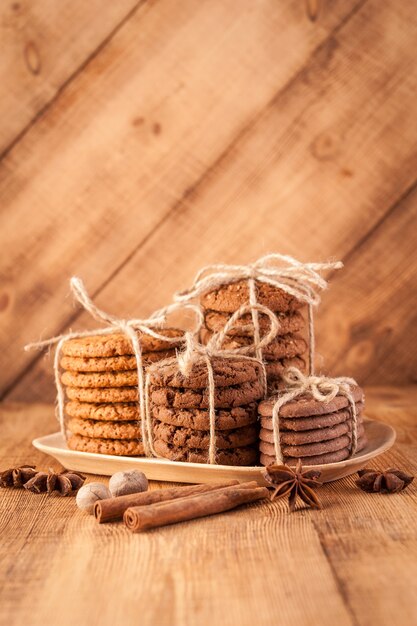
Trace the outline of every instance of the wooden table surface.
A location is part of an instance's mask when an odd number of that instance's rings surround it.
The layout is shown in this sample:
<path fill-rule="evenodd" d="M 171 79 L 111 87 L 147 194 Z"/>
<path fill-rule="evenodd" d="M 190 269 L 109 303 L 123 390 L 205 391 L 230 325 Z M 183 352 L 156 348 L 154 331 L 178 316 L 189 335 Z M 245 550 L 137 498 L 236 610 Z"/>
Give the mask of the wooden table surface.
<path fill-rule="evenodd" d="M 22 490 L 2 490 L 0 494 L 0 623 L 9 626 L 25 624 L 32 626 L 53 624 L 148 625 L 297 625 L 405 625 L 417 623 L 417 485 L 413 484 L 405 491 L 396 495 L 364 494 L 355 485 L 353 476 L 320 488 L 323 511 L 301 510 L 288 515 L 286 502 L 256 504 L 241 510 L 136 535 L 130 534 L 122 524 L 101 525 L 76 509 L 74 499 L 33 495 Z M 397 441 L 393 449 L 371 464 L 377 467 L 397 466 L 415 474 L 417 468 L 417 387 L 400 388 L 384 387 L 367 390 L 367 415 L 393 425 L 397 431 Z M 53 411 L 49 405 L 3 405 L 1 412 L 1 469 L 31 461 L 41 467 L 57 467 L 56 462 L 30 447 L 31 438 L 54 431 Z M 151 488 L 159 488 L 163 484 L 153 483 Z"/>

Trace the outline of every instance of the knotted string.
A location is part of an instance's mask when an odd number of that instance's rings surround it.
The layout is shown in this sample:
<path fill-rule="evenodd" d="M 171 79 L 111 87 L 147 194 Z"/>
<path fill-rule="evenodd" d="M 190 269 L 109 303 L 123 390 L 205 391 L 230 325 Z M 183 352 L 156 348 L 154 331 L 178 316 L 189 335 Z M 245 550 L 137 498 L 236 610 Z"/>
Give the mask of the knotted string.
<path fill-rule="evenodd" d="M 279 323 L 272 311 L 260 304 L 243 305 L 234 313 L 220 332 L 214 334 L 206 346 L 198 343 L 192 333 L 185 333 L 185 346 L 183 352 L 179 353 L 176 358 L 167 359 L 163 362 L 156 363 L 148 368 L 145 387 L 145 395 L 147 399 L 147 417 L 148 437 L 153 455 L 158 456 L 153 446 L 152 437 L 152 420 L 149 396 L 149 389 L 152 372 L 167 364 L 175 364 L 184 377 L 189 377 L 195 364 L 203 361 L 207 368 L 208 379 L 209 423 L 210 436 L 209 441 L 209 464 L 216 464 L 216 456 L 217 452 L 216 439 L 215 381 L 212 362 L 213 358 L 245 360 L 256 364 L 260 371 L 265 398 L 267 391 L 267 380 L 265 366 L 263 362 L 255 357 L 249 356 L 248 353 L 267 345 L 274 339 L 279 329 Z M 270 321 L 270 330 L 256 345 L 244 346 L 230 350 L 222 347 L 227 334 L 235 325 L 237 320 L 251 311 L 253 307 L 259 312 L 268 316 Z"/>
<path fill-rule="evenodd" d="M 286 384 L 286 390 L 284 394 L 278 398 L 273 407 L 272 418 L 274 445 L 276 460 L 277 464 L 283 464 L 283 458 L 280 441 L 279 414 L 282 407 L 289 402 L 306 393 L 319 402 L 329 402 L 339 395 L 345 396 L 348 401 L 351 413 L 352 421 L 350 457 L 354 455 L 357 449 L 358 437 L 358 419 L 355 401 L 352 392 L 352 387 L 357 385 L 356 381 L 352 378 L 345 377 L 331 378 L 324 376 L 306 376 L 299 369 L 294 367 L 289 367 L 283 376 L 283 379 Z"/>
<path fill-rule="evenodd" d="M 343 268 L 342 262 L 314 263 L 303 263 L 288 255 L 274 253 L 262 257 L 250 265 L 236 265 L 216 264 L 203 267 L 197 274 L 191 287 L 174 295 L 174 301 L 179 302 L 188 302 L 193 299 L 222 286 L 244 280 L 248 280 L 249 301 L 252 306 L 251 311 L 256 349 L 256 355 L 258 359 L 262 359 L 262 348 L 260 348 L 259 310 L 252 307 L 257 303 L 256 288 L 256 281 L 270 285 L 279 289 L 308 305 L 309 353 L 309 374 L 314 375 L 314 356 L 315 348 L 313 307 L 318 305 L 320 301 L 319 291 L 327 288 L 328 283 L 319 273 L 323 271 Z"/>
<path fill-rule="evenodd" d="M 118 318 L 98 308 L 90 298 L 81 279 L 73 276 L 70 280 L 71 289 L 75 298 L 88 313 L 98 322 L 108 325 L 104 328 L 87 331 L 65 333 L 42 341 L 27 344 L 24 349 L 27 351 L 34 348 L 41 349 L 49 346 L 56 345 L 54 360 L 54 375 L 57 392 L 57 414 L 62 435 L 66 440 L 65 418 L 64 411 L 65 399 L 64 388 L 61 381 L 60 372 L 60 358 L 63 344 L 71 339 L 111 334 L 118 331 L 127 336 L 131 343 L 135 358 L 138 382 L 138 401 L 141 432 L 145 455 L 150 456 L 151 452 L 147 436 L 145 415 L 146 411 L 143 358 L 141 346 L 137 333 L 145 334 L 167 343 L 176 344 L 184 340 L 184 337 L 168 337 L 155 330 L 165 325 L 167 315 L 179 309 L 188 308 L 196 314 L 197 321 L 194 333 L 198 332 L 203 321 L 203 315 L 198 306 L 187 304 L 183 305 L 173 304 L 157 311 L 149 318 L 143 319 L 124 319 Z"/>

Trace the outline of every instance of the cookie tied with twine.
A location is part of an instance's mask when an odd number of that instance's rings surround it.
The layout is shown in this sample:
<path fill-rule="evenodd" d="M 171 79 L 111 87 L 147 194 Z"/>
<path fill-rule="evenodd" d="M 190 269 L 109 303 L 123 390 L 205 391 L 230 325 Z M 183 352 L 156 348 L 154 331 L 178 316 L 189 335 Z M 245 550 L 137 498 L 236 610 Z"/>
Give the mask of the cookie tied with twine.
<path fill-rule="evenodd" d="M 309 346 L 309 375 L 314 374 L 314 354 L 315 350 L 313 308 L 320 303 L 319 290 L 327 289 L 328 283 L 319 273 L 323 271 L 339 269 L 343 267 L 343 262 L 313 263 L 303 263 L 288 255 L 274 253 L 262 257 L 253 263 L 246 265 L 238 265 L 216 264 L 203 267 L 197 274 L 191 287 L 174 295 L 174 300 L 179 303 L 186 303 L 209 292 L 226 285 L 244 280 L 248 281 L 250 311 L 252 318 L 254 341 L 256 348 L 256 357 L 262 361 L 262 349 L 267 344 L 260 338 L 259 315 L 256 288 L 256 282 L 265 283 L 282 291 L 308 306 Z"/>
<path fill-rule="evenodd" d="M 194 335 L 190 333 L 186 334 L 184 351 L 178 354 L 176 358 L 172 358 L 152 365 L 148 368 L 146 378 L 145 393 L 147 401 L 147 425 L 150 448 L 155 456 L 159 456 L 153 446 L 152 420 L 151 416 L 149 387 L 152 381 L 152 374 L 165 365 L 175 365 L 181 375 L 185 378 L 190 377 L 196 364 L 204 363 L 207 369 L 207 386 L 209 403 L 209 441 L 208 462 L 215 465 L 217 452 L 216 439 L 215 377 L 213 370 L 213 359 L 217 358 L 221 359 L 245 361 L 256 364 L 263 384 L 264 396 L 267 392 L 267 380 L 265 366 L 262 360 L 247 354 L 253 350 L 253 346 L 245 346 L 237 349 L 229 350 L 222 347 L 224 341 L 227 334 L 239 318 L 248 313 L 254 308 L 259 312 L 268 316 L 270 321 L 270 331 L 254 346 L 261 349 L 276 337 L 279 327 L 279 323 L 276 317 L 268 308 L 258 304 L 253 305 L 242 305 L 231 317 L 222 331 L 213 335 L 207 345 L 203 345 L 197 342 Z"/>
<path fill-rule="evenodd" d="M 151 317 L 144 319 L 135 318 L 131 319 L 118 318 L 98 308 L 90 298 L 81 279 L 73 276 L 70 280 L 70 286 L 75 299 L 92 318 L 106 326 L 102 328 L 87 331 L 71 332 L 26 345 L 24 350 L 41 349 L 55 345 L 54 366 L 54 375 L 57 392 L 57 415 L 62 435 L 66 439 L 64 408 L 65 397 L 60 375 L 60 360 L 63 344 L 69 340 L 87 337 L 109 335 L 117 331 L 125 335 L 131 343 L 136 363 L 138 386 L 138 399 L 141 431 L 145 453 L 146 457 L 152 454 L 147 442 L 145 418 L 146 412 L 145 381 L 142 350 L 138 332 L 165 343 L 178 345 L 185 338 L 186 332 L 183 337 L 169 337 L 159 332 L 166 324 L 167 316 L 177 310 L 187 308 L 195 313 L 197 322 L 196 327 L 192 334 L 199 333 L 203 320 L 202 314 L 198 306 L 185 303 L 185 307 L 177 304 L 170 305 L 155 312 Z"/>
<path fill-rule="evenodd" d="M 311 398 L 321 403 L 329 403 L 338 396 L 344 396 L 347 400 L 351 415 L 351 443 L 349 453 L 349 458 L 355 454 L 358 444 L 358 415 L 355 400 L 353 393 L 353 389 L 358 386 L 354 378 L 344 377 L 332 378 L 324 376 L 304 375 L 298 368 L 292 367 L 287 370 L 283 377 L 286 386 L 273 405 L 272 412 L 272 420 L 274 449 L 277 464 L 282 464 L 284 461 L 281 448 L 280 435 L 280 412 L 283 406 L 292 401 L 302 396 Z"/>

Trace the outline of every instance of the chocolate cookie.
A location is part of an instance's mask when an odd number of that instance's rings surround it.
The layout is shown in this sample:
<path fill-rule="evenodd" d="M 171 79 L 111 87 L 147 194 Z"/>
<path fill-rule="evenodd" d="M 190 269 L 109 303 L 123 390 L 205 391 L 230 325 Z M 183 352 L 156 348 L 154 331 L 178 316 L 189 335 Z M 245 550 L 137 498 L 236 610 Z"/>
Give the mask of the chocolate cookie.
<path fill-rule="evenodd" d="M 351 439 L 350 434 L 346 434 L 327 441 L 300 445 L 281 445 L 281 451 L 284 457 L 301 458 L 305 458 L 311 456 L 315 456 L 336 451 L 350 446 Z M 274 444 L 261 440 L 259 446 L 261 452 L 268 455 L 273 456 L 275 451 Z M 358 425 L 358 442 L 364 437 L 364 430 L 363 425 Z"/>
<path fill-rule="evenodd" d="M 155 440 L 154 447 L 158 455 L 173 461 L 177 461 L 195 463 L 209 463 L 208 451 L 195 449 L 183 448 L 176 448 L 161 440 Z M 220 465 L 250 466 L 256 464 L 258 457 L 258 453 L 256 449 L 252 447 L 240 447 L 232 450 L 218 450 L 217 455 L 217 463 Z"/>
<path fill-rule="evenodd" d="M 90 388 L 66 387 L 66 394 L 69 399 L 84 403 L 118 403 L 133 402 L 138 400 L 138 387 L 124 387 L 114 388 L 110 387 L 106 388 Z"/>
<path fill-rule="evenodd" d="M 265 367 L 266 371 L 268 380 L 281 380 L 283 374 L 287 368 L 292 366 L 296 367 L 302 371 L 305 371 L 306 365 L 304 358 L 297 357 L 290 358 L 286 358 L 274 361 L 265 361 Z"/>
<path fill-rule="evenodd" d="M 247 279 L 237 282 L 221 286 L 217 289 L 203 295 L 200 301 L 204 308 L 214 311 L 232 313 L 239 309 L 241 305 L 249 303 L 249 291 Z M 292 311 L 299 309 L 303 303 L 280 289 L 268 284 L 256 281 L 257 302 L 269 308 L 270 310 L 283 312 Z"/>
<path fill-rule="evenodd" d="M 299 310 L 287 313 L 275 312 L 279 325 L 278 335 L 284 335 L 292 333 L 297 333 L 305 327 L 305 321 Z M 231 314 L 214 311 L 205 311 L 205 324 L 208 331 L 217 333 L 222 330 L 231 317 Z M 246 314 L 237 320 L 234 328 L 229 331 L 228 335 L 232 336 L 236 335 L 249 337 L 253 337 L 252 315 Z M 258 319 L 261 336 L 269 332 L 270 328 L 270 322 L 268 316 L 259 313 Z"/>
<path fill-rule="evenodd" d="M 345 448 L 337 451 L 314 456 L 306 457 L 301 459 L 304 466 L 305 465 L 318 465 L 339 462 L 348 459 L 350 455 L 350 447 Z M 276 464 L 276 460 L 275 455 L 269 455 L 262 453 L 260 455 L 260 463 L 265 466 Z M 298 459 L 289 457 L 284 459 L 285 463 L 291 466 L 296 466 Z M 364 448 L 367 442 L 365 437 L 358 441 L 358 452 Z"/>
<path fill-rule="evenodd" d="M 91 438 L 78 435 L 71 435 L 68 440 L 67 443 L 69 449 L 85 452 L 111 455 L 122 456 L 143 456 L 144 454 L 143 444 L 137 440 L 126 440 Z"/>
<path fill-rule="evenodd" d="M 351 420 L 347 420 L 332 427 L 305 431 L 284 431 L 280 429 L 280 440 L 282 444 L 293 446 L 298 446 L 306 444 L 328 441 L 336 438 L 351 432 Z M 261 428 L 260 431 L 259 436 L 262 441 L 273 443 L 274 441 L 273 430 Z M 358 419 L 358 426 L 362 424 Z M 359 428 L 357 432 L 361 432 Z M 363 431 L 363 426 L 361 430 Z"/>
<path fill-rule="evenodd" d="M 208 387 L 208 369 L 205 361 L 198 361 L 193 366 L 189 376 L 185 376 L 179 371 L 177 362 L 163 364 L 155 370 L 151 371 L 150 378 L 152 384 L 164 387 L 182 388 L 191 389 L 202 389 Z M 211 364 L 216 388 L 227 387 L 244 383 L 250 383 L 258 380 L 260 367 L 258 363 L 237 357 L 232 359 L 217 357 L 211 358 Z"/>
<path fill-rule="evenodd" d="M 346 408 L 332 413 L 316 416 L 309 417 L 283 418 L 280 416 L 279 422 L 280 426 L 280 430 L 299 431 L 306 431 L 316 429 L 322 429 L 333 426 L 351 419 L 351 414 L 349 408 Z M 260 419 L 261 427 L 267 429 L 272 429 L 272 417 L 261 417 Z M 363 408 L 363 403 L 356 403 L 356 408 L 358 416 L 358 421 L 363 420 L 361 415 Z"/>
<path fill-rule="evenodd" d="M 153 431 L 155 440 L 161 440 L 175 447 L 196 449 L 203 450 L 208 450 L 210 445 L 210 433 L 207 431 L 196 430 L 174 426 L 160 422 L 153 422 Z M 258 438 L 258 430 L 256 426 L 252 425 L 232 430 L 220 431 L 216 432 L 216 448 L 221 449 L 232 449 L 238 447 L 243 447 L 257 442 Z"/>
<path fill-rule="evenodd" d="M 307 348 L 307 343 L 302 337 L 295 335 L 283 335 L 278 337 L 262 349 L 263 359 L 267 361 L 274 361 L 285 358 L 292 358 L 303 354 Z M 253 337 L 246 337 L 234 336 L 232 337 L 226 337 L 223 343 L 223 349 L 232 350 L 253 345 Z M 213 334 L 207 331 L 206 334 L 202 332 L 202 342 L 207 343 Z M 255 357 L 255 347 L 249 355 Z"/>
<path fill-rule="evenodd" d="M 66 356 L 94 358 L 99 357 L 113 357 L 118 356 L 135 355 L 130 340 L 126 335 L 119 333 L 113 334 L 83 337 L 71 339 L 63 343 L 62 348 L 62 354 Z M 178 343 L 170 343 L 139 332 L 138 336 L 143 353 L 153 351 L 159 351 L 170 350 L 181 344 L 183 334 L 182 330 L 172 329 L 161 329 L 157 330 L 158 333 L 169 338 L 178 338 Z"/>
<path fill-rule="evenodd" d="M 141 440 L 141 430 L 137 421 L 125 421 L 121 422 L 111 421 L 100 421 L 77 418 L 69 418 L 67 425 L 68 429 L 71 433 L 80 435 L 91 438 L 120 439 L 136 439 Z"/>
<path fill-rule="evenodd" d="M 183 389 L 168 387 L 150 386 L 150 398 L 151 404 L 171 407 L 177 409 L 207 409 L 209 405 L 207 389 Z M 234 407 L 242 406 L 261 399 L 263 395 L 263 387 L 261 382 L 259 380 L 228 387 L 218 387 L 215 391 L 215 407 L 228 409 Z M 68 388 L 68 393 L 72 388 Z"/>
<path fill-rule="evenodd" d="M 65 411 L 68 416 L 76 418 L 96 420 L 113 421 L 133 421 L 139 419 L 139 409 L 137 402 L 127 403 L 118 403 L 116 402 L 107 404 L 105 403 L 98 404 L 86 402 L 69 401 L 65 406 Z"/>
<path fill-rule="evenodd" d="M 170 425 L 205 431 L 209 430 L 209 415 L 208 410 L 190 409 L 175 409 L 159 405 L 154 405 L 151 409 L 153 419 Z M 257 407 L 255 402 L 245 406 L 232 408 L 228 410 L 223 409 L 216 411 L 216 429 L 221 431 L 244 427 L 257 422 Z"/>
<path fill-rule="evenodd" d="M 306 417 L 331 413 L 347 407 L 349 403 L 345 396 L 339 395 L 329 402 L 321 402 L 313 398 L 309 395 L 304 395 L 297 398 L 281 407 L 280 412 L 280 416 L 285 418 Z M 260 403 L 258 409 L 259 415 L 268 417 L 272 415 L 272 410 L 277 398 L 271 397 Z M 364 395 L 362 389 L 357 385 L 352 388 L 352 395 L 355 402 L 364 402 Z"/>
<path fill-rule="evenodd" d="M 79 357 L 63 356 L 60 362 L 60 364 L 63 369 L 75 372 L 105 372 L 118 371 L 133 370 L 137 367 L 136 356 L 127 356 L 105 357 Z M 147 352 L 143 354 L 143 363 L 145 366 L 151 363 L 175 356 L 176 354 L 175 350 L 161 350 L 163 351 Z"/>

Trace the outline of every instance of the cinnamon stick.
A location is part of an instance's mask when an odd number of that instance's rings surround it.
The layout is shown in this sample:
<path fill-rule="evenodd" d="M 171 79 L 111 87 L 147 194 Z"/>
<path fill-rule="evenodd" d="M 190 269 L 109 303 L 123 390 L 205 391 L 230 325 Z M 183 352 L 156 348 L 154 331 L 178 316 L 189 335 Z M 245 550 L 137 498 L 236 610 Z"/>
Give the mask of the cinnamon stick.
<path fill-rule="evenodd" d="M 196 494 L 203 493 L 224 487 L 240 484 L 238 480 L 233 480 L 222 483 L 190 485 L 165 489 L 160 489 L 106 499 L 96 502 L 94 509 L 94 514 L 97 521 L 102 523 L 121 520 L 125 511 L 130 507 L 153 504 L 159 502 Z"/>
<path fill-rule="evenodd" d="M 242 504 L 247 504 L 268 497 L 270 493 L 266 487 L 258 487 L 257 483 L 254 481 L 247 483 L 220 488 L 209 492 L 201 493 L 145 506 L 137 506 L 128 508 L 123 517 L 126 526 L 134 533 L 166 525 L 194 519 L 230 510 Z"/>

